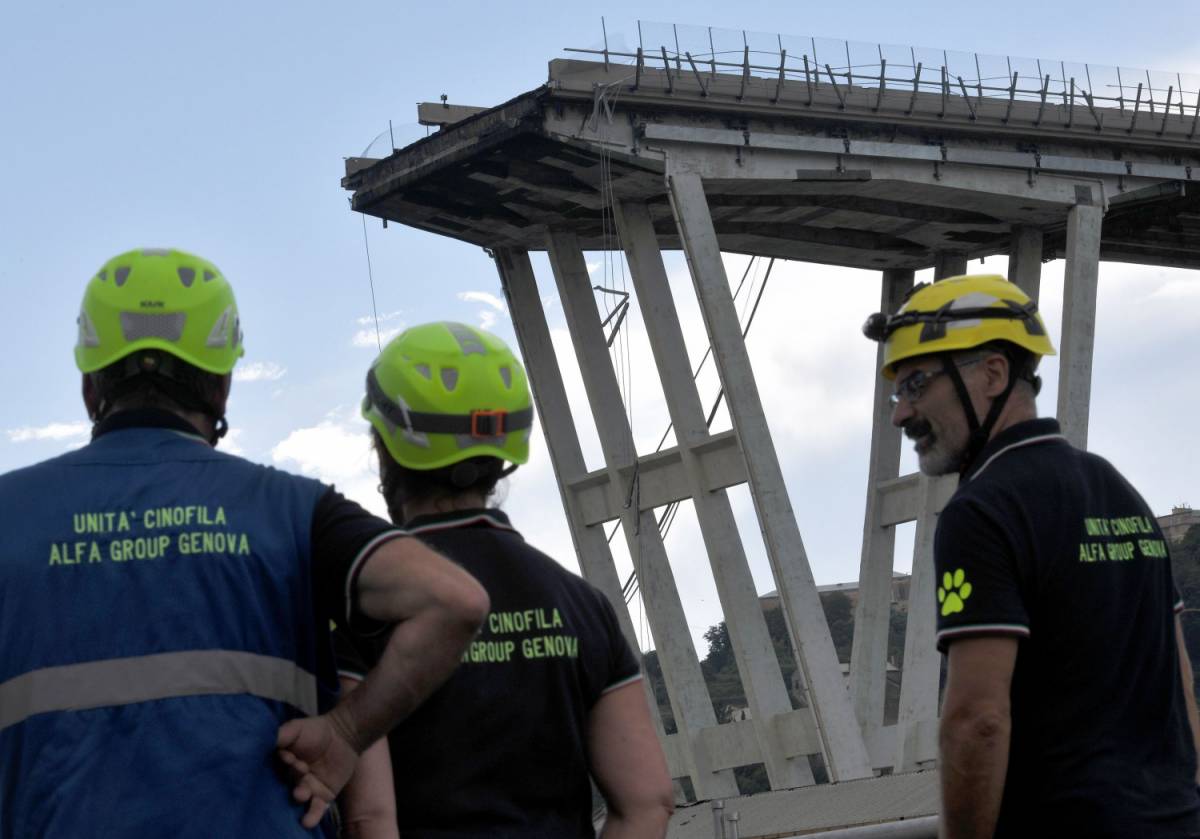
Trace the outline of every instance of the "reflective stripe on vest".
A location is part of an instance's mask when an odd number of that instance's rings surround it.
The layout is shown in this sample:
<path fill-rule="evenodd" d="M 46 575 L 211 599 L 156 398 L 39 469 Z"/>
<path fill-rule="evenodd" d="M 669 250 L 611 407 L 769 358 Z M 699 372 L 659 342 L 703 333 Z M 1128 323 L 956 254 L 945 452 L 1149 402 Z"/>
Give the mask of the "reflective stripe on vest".
<path fill-rule="evenodd" d="M 113 659 L 37 669 L 0 683 L 0 731 L 35 714 L 60 711 L 73 711 L 178 697 L 217 694 L 248 694 L 265 699 L 284 702 L 311 716 L 318 713 L 316 677 L 293 662 L 280 658 L 239 651 L 217 650 L 195 650 Z"/>

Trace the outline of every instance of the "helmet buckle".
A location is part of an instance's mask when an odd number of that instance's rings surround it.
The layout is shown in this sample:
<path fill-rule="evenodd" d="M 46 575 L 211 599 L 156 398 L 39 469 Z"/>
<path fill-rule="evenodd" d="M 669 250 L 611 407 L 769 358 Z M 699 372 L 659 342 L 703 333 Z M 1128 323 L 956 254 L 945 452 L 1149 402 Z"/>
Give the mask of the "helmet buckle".
<path fill-rule="evenodd" d="M 473 438 L 484 438 L 497 436 L 505 433 L 505 422 L 508 412 L 504 410 L 477 410 L 470 413 L 471 429 L 470 433 Z"/>

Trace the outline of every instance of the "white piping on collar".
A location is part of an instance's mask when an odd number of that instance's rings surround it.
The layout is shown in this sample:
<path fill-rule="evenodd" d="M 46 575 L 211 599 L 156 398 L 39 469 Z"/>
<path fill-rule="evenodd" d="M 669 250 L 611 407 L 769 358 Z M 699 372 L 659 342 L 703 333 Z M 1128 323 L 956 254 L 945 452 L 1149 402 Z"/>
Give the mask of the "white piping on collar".
<path fill-rule="evenodd" d="M 1064 434 L 1058 433 L 1042 435 L 1017 441 L 1002 448 L 989 457 L 968 479 L 968 482 L 976 478 L 994 461 L 1002 455 L 1014 449 L 1029 445 L 1056 440 L 1060 440 L 1064 442 L 1069 442 Z"/>
<path fill-rule="evenodd" d="M 170 431 L 179 436 L 193 441 L 201 443 L 215 450 L 215 446 L 198 432 L 191 432 L 178 429 L 163 429 Z"/>
<path fill-rule="evenodd" d="M 514 532 L 518 532 L 510 525 L 504 524 L 485 511 L 470 517 L 448 521 L 431 522 L 427 524 L 404 528 L 411 534 L 417 534 L 449 529 L 480 523 L 485 523 L 495 528 Z"/>
<path fill-rule="evenodd" d="M 352 625 L 356 602 L 355 597 L 355 584 L 360 573 L 363 565 L 374 553 L 379 546 L 394 539 L 408 537 L 408 533 L 401 529 L 392 529 L 381 532 L 362 547 L 350 565 L 344 580 L 344 588 L 346 612 L 346 626 Z"/>

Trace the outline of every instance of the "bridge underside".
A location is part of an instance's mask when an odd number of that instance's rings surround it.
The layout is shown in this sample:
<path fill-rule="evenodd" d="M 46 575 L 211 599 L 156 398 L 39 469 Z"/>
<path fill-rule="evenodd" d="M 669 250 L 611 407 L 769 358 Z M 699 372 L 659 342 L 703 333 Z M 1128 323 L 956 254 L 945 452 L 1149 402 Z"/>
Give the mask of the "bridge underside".
<path fill-rule="evenodd" d="M 680 141 L 724 149 L 740 170 L 705 176 L 705 190 L 721 250 L 866 269 L 930 267 L 940 252 L 954 252 L 970 259 L 1009 251 L 1015 226 L 1032 226 L 1042 230 L 1045 260 L 1065 255 L 1066 225 L 1060 210 L 1026 194 L 999 195 L 948 185 L 892 179 L 870 163 L 881 160 L 921 161 L 949 170 L 973 165 L 1019 171 L 1032 181 L 1071 174 L 1112 181 L 1100 242 L 1100 259 L 1200 269 L 1200 166 L 1191 184 L 1191 169 L 1172 148 L 1139 157 L 1129 155 L 1129 137 L 1108 141 L 1107 159 L 1096 151 L 1102 139 L 1080 132 L 1068 139 L 1053 135 L 1038 145 L 980 140 L 980 126 L 877 125 L 809 111 L 803 124 L 792 114 L 771 119 L 742 105 L 714 115 L 674 100 L 669 111 L 621 116 L 623 124 L 608 124 L 602 110 L 571 123 L 566 110 L 586 92 L 590 112 L 593 92 L 577 78 L 576 62 L 554 62 L 579 90 L 562 86 L 538 89 L 418 142 L 382 161 L 351 159 L 344 185 L 354 190 L 353 209 L 482 246 L 544 250 L 547 228 L 573 232 L 586 250 L 609 248 L 604 211 L 610 199 L 635 200 L 647 205 L 660 249 L 681 249 L 656 146 Z M 798 166 L 790 177 L 754 177 L 747 167 L 748 156 L 766 151 L 813 155 L 811 168 Z M 1074 154 L 1073 170 L 1046 168 Z M 1171 168 L 1178 178 L 1163 178 L 1158 170 Z"/>
<path fill-rule="evenodd" d="M 1007 254 L 1009 278 L 1037 298 L 1043 260 L 1066 259 L 1057 409 L 1065 434 L 1086 446 L 1096 298 L 1101 259 L 1200 269 L 1200 192 L 1191 178 L 1200 168 L 1198 145 L 1170 112 L 1150 126 L 1127 112 L 1094 113 L 1094 127 L 1058 106 L 1018 101 L 996 102 L 828 85 L 783 94 L 782 80 L 714 77 L 555 60 L 548 85 L 456 123 L 382 160 L 350 158 L 344 182 L 358 211 L 491 249 L 530 377 L 582 571 L 611 598 L 628 638 L 635 635 L 602 525 L 619 519 L 629 546 L 668 693 L 673 728 L 658 724 L 672 772 L 704 800 L 737 795 L 733 769 L 761 763 L 774 791 L 812 785 L 816 765 L 838 782 L 929 767 L 936 758 L 938 663 L 933 641 L 932 539 L 937 513 L 955 488 L 953 480 L 899 474 L 901 436 L 890 424 L 885 383 L 876 386 L 854 637 L 848 688 L 835 654 L 755 384 L 720 252 L 736 252 L 881 271 L 880 309 L 893 312 L 914 282 L 913 271 L 933 266 L 937 278 L 964 272 L 968 259 Z M 626 257 L 678 444 L 649 456 L 635 450 L 583 252 L 617 249 Z M 655 518 L 657 506 L 692 499 L 750 712 L 743 720 L 718 724 Z M 732 432 L 709 434 L 680 330 L 661 252 L 683 249 L 733 422 Z M 604 468 L 587 470 L 537 287 L 528 252 L 547 250 L 604 454 Z M 726 492 L 740 483 L 750 486 L 805 699 L 795 703 L 785 686 Z M 883 718 L 895 527 L 917 523 L 898 721 L 887 725 Z"/>

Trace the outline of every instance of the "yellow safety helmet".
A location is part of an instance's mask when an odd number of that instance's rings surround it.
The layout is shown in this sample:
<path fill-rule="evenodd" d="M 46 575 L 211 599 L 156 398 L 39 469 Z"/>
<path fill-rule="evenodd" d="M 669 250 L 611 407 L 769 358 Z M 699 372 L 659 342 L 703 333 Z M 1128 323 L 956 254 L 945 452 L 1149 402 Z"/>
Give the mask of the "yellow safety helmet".
<path fill-rule="evenodd" d="M 894 379 L 896 365 L 906 359 L 931 354 L 961 351 L 998 341 L 1009 342 L 1037 356 L 1056 354 L 1036 305 L 1018 286 L 997 275 L 968 275 L 948 278 L 915 287 L 898 311 L 890 316 L 882 312 L 871 315 L 863 327 L 864 334 L 870 339 L 884 343 L 884 356 L 880 373 L 889 380 Z"/>
<path fill-rule="evenodd" d="M 408 328 L 385 347 L 368 372 L 362 414 L 377 431 L 394 461 L 411 470 L 435 470 L 484 455 L 517 464 L 527 463 L 533 416 L 532 399 L 524 368 L 505 342 L 489 332 L 456 322 L 434 322 Z"/>

